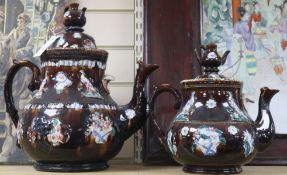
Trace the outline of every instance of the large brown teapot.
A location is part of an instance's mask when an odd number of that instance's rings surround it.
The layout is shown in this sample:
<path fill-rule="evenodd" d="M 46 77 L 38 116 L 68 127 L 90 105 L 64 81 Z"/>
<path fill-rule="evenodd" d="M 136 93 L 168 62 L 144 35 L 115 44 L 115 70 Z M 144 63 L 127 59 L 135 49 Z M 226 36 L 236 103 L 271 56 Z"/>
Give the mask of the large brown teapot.
<path fill-rule="evenodd" d="M 211 44 L 206 47 L 202 47 L 204 50 L 202 58 L 198 56 L 199 63 L 204 67 L 204 74 L 194 79 L 186 80 L 181 81 L 182 94 L 177 90 L 171 86 L 166 84 L 158 86 L 155 89 L 150 104 L 150 112 L 153 118 L 152 120 L 154 124 L 160 140 L 166 149 L 177 162 L 183 165 L 183 170 L 187 172 L 196 173 L 228 173 L 226 174 L 242 172 L 241 165 L 246 163 L 253 159 L 256 153 L 265 150 L 271 143 L 275 135 L 275 130 L 274 123 L 269 108 L 270 99 L 279 91 L 266 88 L 261 88 L 261 94 L 259 98 L 259 110 L 257 120 L 253 122 L 245 110 L 241 94 L 242 83 L 225 77 L 218 74 L 220 65 L 224 64 L 229 51 L 227 51 L 221 59 L 216 50 L 218 46 Z M 166 131 L 161 129 L 153 113 L 153 107 L 156 97 L 163 92 L 168 92 L 174 95 L 180 108 Z"/>
<path fill-rule="evenodd" d="M 122 106 L 118 106 L 110 96 L 106 84 L 103 82 L 108 54 L 106 51 L 97 49 L 93 38 L 83 33 L 83 27 L 86 21 L 85 14 L 86 7 L 81 12 L 78 9 L 79 4 L 74 3 L 65 9 L 65 20 L 66 32 L 55 37 L 51 45 L 41 56 L 41 70 L 35 65 L 28 61 L 14 61 L 14 65 L 10 69 L 5 84 L 5 98 L 7 111 L 17 129 L 18 144 L 35 162 L 34 166 L 37 170 L 46 171 L 79 171 L 102 170 L 108 167 L 107 161 L 113 158 L 120 151 L 124 141 L 143 125 L 146 118 L 146 108 L 147 104 L 144 89 L 144 85 L 146 78 L 159 66 L 155 65 L 146 65 L 140 62 L 137 72 L 134 85 L 133 97 L 127 105 Z M 15 74 L 23 67 L 27 67 L 32 70 L 33 76 L 29 88 L 32 91 L 37 90 L 32 99 L 19 114 L 14 105 L 12 94 L 12 85 Z"/>

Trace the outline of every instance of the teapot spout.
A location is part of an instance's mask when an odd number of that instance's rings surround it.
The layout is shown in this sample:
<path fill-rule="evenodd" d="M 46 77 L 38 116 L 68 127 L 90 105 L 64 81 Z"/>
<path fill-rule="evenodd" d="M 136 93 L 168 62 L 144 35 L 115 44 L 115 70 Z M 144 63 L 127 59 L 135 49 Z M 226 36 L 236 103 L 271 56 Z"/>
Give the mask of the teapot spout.
<path fill-rule="evenodd" d="M 222 57 L 221 64 L 222 65 L 224 65 L 230 52 L 231 51 L 226 51 Z"/>
<path fill-rule="evenodd" d="M 262 88 L 261 87 L 261 91 L 259 99 L 259 106 L 258 115 L 256 121 L 255 121 L 257 141 L 257 150 L 261 152 L 265 150 L 272 142 L 275 136 L 275 127 L 273 119 L 269 108 L 271 99 L 275 94 L 279 92 L 279 90 L 274 89 L 270 89 L 266 87 Z"/>
<path fill-rule="evenodd" d="M 139 67 L 137 70 L 137 72 L 135 80 L 133 92 L 133 96 L 129 103 L 125 105 L 121 106 L 119 106 L 119 112 L 120 112 L 118 121 L 118 125 L 121 132 L 121 136 L 125 139 L 129 138 L 130 136 L 140 128 L 146 119 L 146 114 L 147 100 L 146 96 L 144 92 L 144 88 L 145 82 L 149 75 L 159 67 L 158 65 L 154 64 L 145 64 L 141 61 L 138 61 Z"/>

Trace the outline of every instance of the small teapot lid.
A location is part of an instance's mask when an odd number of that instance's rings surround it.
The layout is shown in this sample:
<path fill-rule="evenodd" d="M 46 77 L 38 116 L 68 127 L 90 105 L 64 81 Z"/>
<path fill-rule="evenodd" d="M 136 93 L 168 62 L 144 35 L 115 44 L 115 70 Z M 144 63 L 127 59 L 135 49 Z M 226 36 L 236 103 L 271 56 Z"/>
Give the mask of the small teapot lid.
<path fill-rule="evenodd" d="M 241 82 L 230 78 L 228 78 L 220 74 L 219 73 L 219 66 L 224 65 L 226 61 L 227 57 L 230 52 L 231 51 L 226 51 L 222 57 L 218 54 L 217 49 L 217 45 L 213 43 L 211 43 L 206 46 L 201 46 L 202 51 L 203 49 L 202 57 L 200 57 L 196 49 L 195 50 L 196 56 L 199 63 L 203 68 L 203 75 L 200 75 L 194 79 L 185 80 L 181 81 L 181 83 L 185 88 L 198 87 L 230 87 L 241 88 L 242 84 Z"/>
<path fill-rule="evenodd" d="M 83 59 L 89 59 L 94 60 L 94 59 L 106 62 L 108 54 L 107 52 L 103 50 L 97 49 L 95 41 L 92 37 L 84 33 L 84 27 L 86 23 L 86 18 L 85 13 L 88 8 L 84 8 L 81 10 L 79 10 L 79 3 L 72 3 L 64 9 L 64 21 L 65 31 L 62 33 L 51 37 L 52 42 L 46 51 L 41 56 L 41 60 L 62 59 L 66 59 L 64 58 L 71 59 L 80 59 L 84 57 Z"/>

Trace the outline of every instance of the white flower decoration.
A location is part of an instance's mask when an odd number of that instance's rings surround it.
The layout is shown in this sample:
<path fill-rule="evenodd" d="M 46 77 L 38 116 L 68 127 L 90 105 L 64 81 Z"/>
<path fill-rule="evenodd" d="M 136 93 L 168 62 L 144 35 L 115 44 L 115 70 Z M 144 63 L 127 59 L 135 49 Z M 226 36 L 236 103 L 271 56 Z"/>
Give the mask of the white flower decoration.
<path fill-rule="evenodd" d="M 225 103 L 222 103 L 223 107 L 229 107 L 229 104 L 227 102 L 223 102 Z"/>
<path fill-rule="evenodd" d="M 58 109 L 45 109 L 44 114 L 45 114 L 51 117 L 56 115 L 59 114 L 58 111 Z"/>
<path fill-rule="evenodd" d="M 183 136 L 187 136 L 189 132 L 189 128 L 187 127 L 183 127 L 181 130 L 182 137 Z"/>
<path fill-rule="evenodd" d="M 56 76 L 52 79 L 55 80 L 57 82 L 54 86 L 55 89 L 61 93 L 61 91 L 62 91 L 67 87 L 71 86 L 73 82 L 66 76 L 64 72 L 60 71 L 62 72 L 58 72 Z"/>
<path fill-rule="evenodd" d="M 190 128 L 190 130 L 188 131 L 192 132 L 192 133 L 197 131 L 198 130 L 194 128 Z"/>
<path fill-rule="evenodd" d="M 206 103 L 207 108 L 211 109 L 216 107 L 217 104 L 215 100 L 211 99 L 209 99 Z"/>
<path fill-rule="evenodd" d="M 233 135 L 236 135 L 238 133 L 239 129 L 234 126 L 229 126 L 228 128 L 228 132 Z"/>
<path fill-rule="evenodd" d="M 76 109 L 82 109 L 83 107 L 84 106 L 76 102 L 74 103 L 73 103 L 69 105 L 67 105 L 67 108 Z"/>
<path fill-rule="evenodd" d="M 196 102 L 198 103 L 195 103 L 195 107 L 198 108 L 202 107 L 204 105 L 200 102 Z"/>
<path fill-rule="evenodd" d="M 169 130 L 167 137 L 167 141 L 170 142 L 171 142 L 172 134 L 171 130 L 170 132 Z"/>
<path fill-rule="evenodd" d="M 128 119 L 133 119 L 134 118 L 136 114 L 134 110 L 132 109 L 128 109 L 124 111 L 126 112 L 125 113 Z"/>

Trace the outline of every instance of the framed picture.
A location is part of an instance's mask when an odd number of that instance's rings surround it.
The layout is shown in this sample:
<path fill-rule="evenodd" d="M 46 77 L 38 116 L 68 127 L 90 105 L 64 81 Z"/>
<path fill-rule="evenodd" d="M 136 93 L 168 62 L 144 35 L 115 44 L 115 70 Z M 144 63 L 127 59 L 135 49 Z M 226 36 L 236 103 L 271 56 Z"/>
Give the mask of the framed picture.
<path fill-rule="evenodd" d="M 251 117 L 255 120 L 258 112 L 258 99 L 261 87 L 267 87 L 279 89 L 280 93 L 275 96 L 272 100 L 270 109 L 275 122 L 277 134 L 287 134 L 287 126 L 286 128 L 287 119 L 286 115 L 287 111 L 286 105 L 287 93 L 287 6 L 287 0 L 217 0 L 212 1 L 206 0 L 202 0 L 202 21 L 201 25 L 202 35 L 201 43 L 204 45 L 211 42 L 216 43 L 222 53 L 227 50 L 231 51 L 228 59 L 226 65 L 221 67 L 221 73 L 226 76 L 243 82 L 243 87 L 242 92 L 246 108 Z"/>
<path fill-rule="evenodd" d="M 23 151 L 16 147 L 16 135 L 15 128 L 6 112 L 3 94 L 3 88 L 6 75 L 12 64 L 12 59 L 21 60 L 29 60 L 39 65 L 40 61 L 39 58 L 34 58 L 33 55 L 51 35 L 61 32 L 64 28 L 62 24 L 63 13 L 66 2 L 66 0 L 49 0 L 45 1 L 41 0 L 0 0 L 0 94 L 0 144 L 0 163 L 5 164 L 20 164 L 29 163 L 29 160 L 23 152 Z M 28 91 L 27 86 L 31 78 L 31 72 L 24 69 L 17 75 L 14 81 L 13 92 L 14 99 L 16 106 L 20 109 L 28 102 L 31 97 L 31 92 Z"/>
<path fill-rule="evenodd" d="M 287 42 L 287 0 L 217 0 L 211 1 L 205 0 L 201 0 L 201 43 L 205 45 L 212 42 L 218 44 L 218 49 L 221 54 L 227 50 L 231 51 L 228 59 L 226 65 L 221 67 L 221 73 L 227 77 L 244 82 L 242 91 L 244 103 L 251 118 L 255 121 L 258 113 L 258 99 L 261 87 L 268 87 L 281 90 L 272 100 L 270 108 L 276 127 L 276 138 L 270 148 L 264 152 L 258 154 L 250 164 L 263 165 L 287 165 L 287 148 L 281 145 L 287 145 L 287 128 L 285 124 L 287 120 L 285 116 L 287 110 L 285 106 L 287 97 Z"/>
<path fill-rule="evenodd" d="M 200 0 L 182 0 L 178 1 L 154 0 L 144 0 L 145 32 L 144 30 L 145 49 L 144 60 L 148 63 L 157 64 L 161 67 L 151 75 L 147 84 L 147 95 L 150 96 L 153 90 L 153 86 L 164 83 L 168 83 L 179 89 L 181 88 L 180 84 L 180 80 L 193 78 L 201 73 L 200 67 L 195 57 L 194 48 L 200 48 Z M 152 121 L 148 118 L 143 134 L 144 138 L 143 149 L 143 161 L 147 164 L 175 164 L 175 163 L 159 142 L 153 127 Z M 154 108 L 156 118 L 161 128 L 165 131 L 167 130 L 173 118 L 176 114 L 177 110 L 173 109 L 174 103 L 174 99 L 172 95 L 165 93 L 157 98 Z"/>

